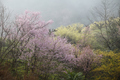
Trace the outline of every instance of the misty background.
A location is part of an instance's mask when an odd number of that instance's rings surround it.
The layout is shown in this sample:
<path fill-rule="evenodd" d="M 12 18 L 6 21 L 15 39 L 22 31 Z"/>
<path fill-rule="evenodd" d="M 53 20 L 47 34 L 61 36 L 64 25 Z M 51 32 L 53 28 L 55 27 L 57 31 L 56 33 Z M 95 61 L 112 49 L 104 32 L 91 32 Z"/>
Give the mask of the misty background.
<path fill-rule="evenodd" d="M 91 16 L 90 15 L 93 8 L 99 6 L 102 0 L 2 0 L 3 5 L 10 11 L 13 16 L 15 16 L 21 14 L 26 10 L 33 11 L 37 11 L 41 12 L 42 20 L 49 21 L 47 20 L 52 20 L 55 22 L 50 25 L 50 28 L 54 28 L 54 29 L 61 26 L 61 25 L 65 26 L 75 23 L 81 23 L 85 25 L 86 26 L 90 24 L 90 22 L 87 17 L 89 16 L 91 19 Z M 120 0 L 115 0 L 115 3 L 119 3 L 120 1 Z"/>

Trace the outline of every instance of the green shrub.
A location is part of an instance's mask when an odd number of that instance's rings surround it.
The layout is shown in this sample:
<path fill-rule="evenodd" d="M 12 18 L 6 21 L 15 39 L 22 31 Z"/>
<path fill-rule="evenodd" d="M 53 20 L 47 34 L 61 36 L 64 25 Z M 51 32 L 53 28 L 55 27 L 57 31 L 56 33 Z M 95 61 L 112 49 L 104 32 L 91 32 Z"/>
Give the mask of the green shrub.
<path fill-rule="evenodd" d="M 84 80 L 85 78 L 85 77 L 82 72 L 78 72 L 78 73 L 67 71 L 67 80 Z"/>

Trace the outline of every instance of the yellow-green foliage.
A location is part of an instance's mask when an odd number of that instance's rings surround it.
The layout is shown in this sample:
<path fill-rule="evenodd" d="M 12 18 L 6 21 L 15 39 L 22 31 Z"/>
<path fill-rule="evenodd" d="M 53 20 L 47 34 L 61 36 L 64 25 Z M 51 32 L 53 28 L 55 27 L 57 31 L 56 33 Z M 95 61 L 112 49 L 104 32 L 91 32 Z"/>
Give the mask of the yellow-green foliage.
<path fill-rule="evenodd" d="M 97 39 L 97 41 L 96 45 L 97 43 L 96 48 L 98 45 L 98 47 L 103 49 L 101 50 L 106 50 L 107 49 L 105 45 L 103 44 L 105 44 L 105 40 L 103 39 L 103 35 L 105 39 L 109 40 L 109 43 L 110 41 L 112 45 L 112 41 L 110 40 L 114 38 L 111 38 L 111 34 L 113 34 L 112 31 L 113 33 L 115 29 L 120 30 L 118 29 L 117 29 L 120 25 L 120 18 L 119 17 L 117 18 L 111 18 L 105 22 L 106 21 L 93 22 L 95 23 L 88 25 L 90 26 L 91 34 L 94 38 L 95 36 L 95 42 Z M 118 34 L 120 33 L 120 32 L 119 30 Z"/>
<path fill-rule="evenodd" d="M 55 35 L 63 37 L 65 37 L 69 40 L 67 41 L 70 42 L 74 44 L 79 44 L 83 47 L 87 46 L 88 45 L 92 47 L 90 48 L 95 48 L 93 49 L 98 48 L 99 45 L 98 45 L 95 37 L 93 33 L 92 31 L 91 33 L 91 29 L 88 27 L 84 27 L 84 25 L 79 23 L 76 24 L 73 24 L 68 26 L 64 26 L 58 27 L 56 33 L 55 31 Z"/>
<path fill-rule="evenodd" d="M 102 23 L 103 25 L 101 28 L 105 29 L 105 25 L 105 21 L 100 21 L 98 22 L 94 22 L 94 23 L 89 25 L 91 30 L 95 32 L 95 33 L 99 33 L 97 32 L 100 31 L 96 25 L 96 24 L 100 26 Z M 110 21 L 115 23 L 119 23 L 120 22 L 120 18 L 119 17 L 117 18 L 112 19 L 111 17 L 108 21 L 107 19 L 106 23 L 107 25 L 106 26 L 108 26 Z"/>
<path fill-rule="evenodd" d="M 120 76 L 120 53 L 115 53 L 112 51 L 109 52 L 105 51 L 94 51 L 98 54 L 102 54 L 103 56 L 103 57 L 101 61 L 101 65 L 93 70 L 92 72 L 94 73 L 93 78 L 94 76 L 94 80 L 118 80 Z"/>
<path fill-rule="evenodd" d="M 110 18 L 110 19 L 106 21 L 106 25 L 105 22 L 105 21 L 94 22 L 93 24 L 90 24 L 88 28 L 90 29 L 86 32 L 87 27 L 83 27 L 85 26 L 82 24 L 76 23 L 78 24 L 73 24 L 68 26 L 64 26 L 58 27 L 55 33 L 55 35 L 63 37 L 65 37 L 69 40 L 67 41 L 70 42 L 73 44 L 79 44 L 83 47 L 87 46 L 87 45 L 91 46 L 91 48 L 95 49 L 99 49 L 104 50 L 108 49 L 108 46 L 106 46 L 106 42 L 107 43 L 103 38 L 102 36 L 108 40 L 109 40 L 110 44 L 113 44 L 114 43 L 114 39 L 113 41 L 111 34 L 113 32 L 112 29 L 109 28 L 110 25 L 111 26 L 116 29 L 118 28 L 116 27 L 120 27 L 116 24 L 120 23 L 120 19 L 119 21 L 120 18 Z M 108 27 L 107 30 L 108 29 L 107 31 L 105 25 L 106 26 L 108 26 Z M 101 33 L 102 31 L 102 35 Z M 112 48 L 114 48 L 113 46 Z M 120 30 L 119 31 L 120 33 Z M 108 39 L 109 38 L 111 39 Z"/>
<path fill-rule="evenodd" d="M 71 43 L 75 43 L 79 41 L 78 40 L 81 38 L 81 34 L 80 34 L 82 27 L 83 29 L 83 24 L 74 24 L 70 25 L 65 27 L 65 26 L 58 27 L 56 32 L 54 33 L 58 36 L 65 37 L 69 40 L 70 40 Z"/>

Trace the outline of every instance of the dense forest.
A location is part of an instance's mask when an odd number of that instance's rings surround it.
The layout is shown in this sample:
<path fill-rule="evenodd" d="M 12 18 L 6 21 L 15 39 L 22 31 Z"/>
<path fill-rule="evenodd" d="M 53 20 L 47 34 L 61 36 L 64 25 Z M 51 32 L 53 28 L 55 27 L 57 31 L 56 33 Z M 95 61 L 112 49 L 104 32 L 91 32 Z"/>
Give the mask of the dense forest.
<path fill-rule="evenodd" d="M 41 17 L 40 12 L 36 12 L 26 11 L 23 14 L 16 16 L 15 20 L 11 20 L 9 14 L 4 6 L 0 6 L 0 80 L 119 80 L 120 78 L 120 9 L 119 5 L 115 5 L 119 7 L 116 9 L 118 13 L 116 16 L 113 11 L 115 9 L 107 6 L 110 6 L 106 4 L 108 3 L 106 0 L 102 2 L 102 9 L 95 8 L 93 16 L 95 20 L 94 19 L 94 23 L 89 17 L 91 24 L 86 26 L 86 25 L 79 23 L 74 23 L 70 25 L 66 26 L 61 26 L 55 29 L 49 29 L 49 25 L 53 23 L 52 19 L 46 22 L 42 20 L 41 21 Z M 94 16 L 99 16 L 97 17 Z"/>

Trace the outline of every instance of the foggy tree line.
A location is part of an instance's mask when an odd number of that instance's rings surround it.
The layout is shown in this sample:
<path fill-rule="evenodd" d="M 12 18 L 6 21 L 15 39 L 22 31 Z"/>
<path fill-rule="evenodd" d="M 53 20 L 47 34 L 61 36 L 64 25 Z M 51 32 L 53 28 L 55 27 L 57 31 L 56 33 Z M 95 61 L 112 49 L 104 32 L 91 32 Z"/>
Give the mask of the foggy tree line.
<path fill-rule="evenodd" d="M 49 25 L 53 23 L 52 19 L 46 22 L 42 20 L 41 21 L 40 12 L 36 12 L 26 11 L 23 14 L 16 16 L 15 20 L 11 21 L 9 13 L 7 13 L 6 8 L 3 6 L 0 7 L 0 80 L 112 80 L 119 80 L 120 76 L 119 77 L 120 69 L 120 34 L 120 17 L 118 16 L 119 17 L 114 16 L 114 12 L 113 11 L 117 5 L 113 4 L 113 2 L 105 0 L 101 3 L 102 7 L 95 8 L 94 13 L 92 13 L 92 14 L 95 19 L 96 20 L 89 25 L 84 27 L 84 24 L 78 23 L 66 26 L 61 26 L 54 30 L 50 30 L 48 26 Z M 119 14 L 119 7 L 117 11 Z M 88 20 L 92 21 L 91 19 Z M 97 18 L 95 17 L 98 16 Z"/>

